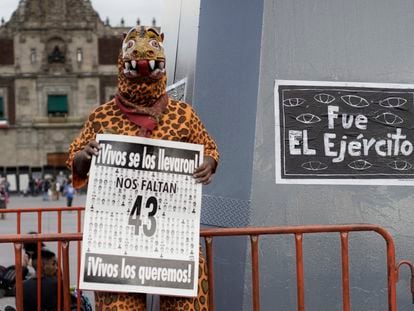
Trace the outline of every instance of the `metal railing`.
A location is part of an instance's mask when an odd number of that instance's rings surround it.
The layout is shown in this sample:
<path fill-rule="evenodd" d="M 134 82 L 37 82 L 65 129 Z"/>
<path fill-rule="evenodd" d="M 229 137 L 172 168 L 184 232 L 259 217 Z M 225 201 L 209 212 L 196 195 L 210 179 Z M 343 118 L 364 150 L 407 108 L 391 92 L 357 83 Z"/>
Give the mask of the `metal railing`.
<path fill-rule="evenodd" d="M 388 302 L 388 311 L 397 311 L 396 290 L 396 284 L 399 278 L 399 268 L 403 265 L 408 265 L 411 270 L 411 292 L 414 298 L 414 268 L 410 261 L 403 260 L 396 266 L 394 242 L 390 233 L 380 226 L 365 224 L 351 224 L 347 225 L 317 225 L 270 227 L 224 228 L 202 229 L 200 235 L 205 240 L 206 248 L 206 256 L 208 268 L 209 296 L 209 307 L 210 311 L 215 311 L 214 290 L 214 260 L 213 243 L 214 239 L 219 237 L 246 236 L 250 238 L 252 274 L 252 310 L 260 311 L 260 272 L 259 244 L 261 236 L 276 235 L 292 235 L 295 241 L 296 253 L 297 309 L 301 311 L 305 311 L 305 299 L 303 239 L 304 234 L 321 234 L 334 233 L 339 234 L 341 247 L 342 281 L 342 303 L 344 311 L 351 311 L 350 302 L 349 237 L 350 232 L 374 232 L 380 235 L 386 242 L 387 274 Z M 41 242 L 47 242 L 54 241 L 58 243 L 58 273 L 58 283 L 63 282 L 63 294 L 58 292 L 58 308 L 61 309 L 62 295 L 64 310 L 70 310 L 69 246 L 72 241 L 77 242 L 77 286 L 79 285 L 80 261 L 80 243 L 82 239 L 81 216 L 83 208 L 79 207 L 72 208 L 20 209 L 0 210 L 0 212 L 17 214 L 17 234 L 0 235 L 0 243 L 14 243 L 16 274 L 16 305 L 17 311 L 23 310 L 22 253 L 22 243 L 30 242 L 38 244 L 38 248 L 40 252 Z M 21 213 L 37 213 L 39 234 L 21 234 Z M 76 211 L 77 223 L 76 233 L 62 233 L 62 214 L 66 211 Z M 43 213 L 57 213 L 58 220 L 56 233 L 42 234 L 42 217 Z M 40 280 L 38 276 L 38 310 L 40 310 Z M 37 264 L 37 271 L 41 271 L 41 259 Z M 78 295 L 78 311 L 80 308 L 80 295 Z"/>
<path fill-rule="evenodd" d="M 58 243 L 57 251 L 58 265 L 57 279 L 58 284 L 62 284 L 62 280 L 65 276 L 65 272 L 69 273 L 69 257 L 65 258 L 65 254 L 68 250 L 69 242 L 73 241 L 77 241 L 77 263 L 76 261 L 77 276 L 80 272 L 80 264 L 82 232 L 82 215 L 84 211 L 84 207 L 62 207 L 46 208 L 38 207 L 40 208 L 10 209 L 0 209 L 0 214 L 7 215 L 16 215 L 16 230 L 14 235 L 13 233 L 0 235 L 0 243 L 14 243 L 16 274 L 16 306 L 17 310 L 23 310 L 23 305 L 22 264 L 22 243 L 37 243 L 37 252 L 40 254 L 42 242 L 53 241 Z M 38 234 L 22 234 L 22 216 L 29 214 L 34 215 L 37 219 L 37 230 Z M 43 216 L 46 214 L 55 214 L 57 218 L 55 231 L 48 234 L 42 234 L 43 230 Z M 75 218 L 76 228 L 72 229 L 76 232 L 62 234 L 62 214 Z M 36 266 L 37 276 L 37 294 L 38 310 L 40 311 L 41 305 L 41 269 L 42 261 L 40 256 Z M 64 286 L 58 286 L 57 291 L 58 309 L 61 310 L 62 294 L 62 289 L 65 290 Z M 81 298 L 78 294 L 77 299 L 78 310 L 80 310 Z M 76 287 L 79 288 L 79 282 L 77 279 Z"/>
<path fill-rule="evenodd" d="M 396 292 L 396 284 L 398 280 L 398 269 L 403 263 L 412 266 L 409 261 L 402 261 L 397 267 L 395 261 L 395 246 L 391 235 L 383 228 L 379 226 L 367 224 L 350 224 L 348 225 L 317 225 L 295 226 L 271 227 L 231 228 L 210 229 L 202 230 L 201 234 L 206 240 L 206 245 L 209 274 L 209 287 L 214 294 L 214 273 L 210 270 L 213 266 L 213 237 L 236 236 L 250 236 L 251 245 L 252 285 L 252 310 L 256 311 L 260 311 L 260 287 L 259 264 L 259 244 L 260 236 L 267 235 L 293 235 L 295 239 L 296 255 L 297 304 L 298 311 L 305 311 L 305 294 L 303 256 L 303 235 L 307 234 L 326 233 L 337 233 L 340 235 L 341 247 L 342 269 L 342 303 L 344 311 L 350 310 L 349 253 L 348 249 L 350 232 L 375 232 L 382 236 L 386 242 L 387 256 L 388 300 L 388 311 L 397 311 Z M 414 296 L 414 269 L 412 268 L 411 291 Z M 214 295 L 210 295 L 210 304 L 211 310 L 214 310 Z"/>

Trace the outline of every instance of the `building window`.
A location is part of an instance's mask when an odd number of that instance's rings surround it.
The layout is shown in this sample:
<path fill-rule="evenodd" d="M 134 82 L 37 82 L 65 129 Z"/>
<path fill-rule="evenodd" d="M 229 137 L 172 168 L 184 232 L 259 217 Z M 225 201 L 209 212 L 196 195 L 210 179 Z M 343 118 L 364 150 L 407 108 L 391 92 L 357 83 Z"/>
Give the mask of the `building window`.
<path fill-rule="evenodd" d="M 5 118 L 5 109 L 4 104 L 3 97 L 0 97 L 0 120 L 4 120 Z"/>
<path fill-rule="evenodd" d="M 77 57 L 77 62 L 80 63 L 83 61 L 83 53 L 81 48 L 78 48 L 77 50 L 77 54 L 76 59 Z"/>
<path fill-rule="evenodd" d="M 35 64 L 37 60 L 36 49 L 32 48 L 31 51 L 30 60 L 31 58 L 31 64 Z"/>
<path fill-rule="evenodd" d="M 109 37 L 99 38 L 98 41 L 98 60 L 100 65 L 116 65 L 119 54 L 119 47 L 122 43 L 122 38 L 121 40 L 119 36 L 112 36 L 114 37 Z"/>
<path fill-rule="evenodd" d="M 48 95 L 48 101 L 47 106 L 48 116 L 64 116 L 68 114 L 68 108 L 67 95 Z"/>
<path fill-rule="evenodd" d="M 13 65 L 14 63 L 14 43 L 13 39 L 1 38 L 0 39 L 0 65 Z"/>
<path fill-rule="evenodd" d="M 8 123 L 7 117 L 6 104 L 4 100 L 4 97 L 0 96 L 0 128 L 8 128 L 9 124 Z"/>

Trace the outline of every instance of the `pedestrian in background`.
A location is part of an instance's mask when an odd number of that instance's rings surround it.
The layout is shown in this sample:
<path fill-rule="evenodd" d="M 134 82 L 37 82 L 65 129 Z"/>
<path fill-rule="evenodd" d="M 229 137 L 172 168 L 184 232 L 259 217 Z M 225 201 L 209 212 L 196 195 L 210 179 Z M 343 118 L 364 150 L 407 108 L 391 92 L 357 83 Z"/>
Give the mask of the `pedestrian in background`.
<path fill-rule="evenodd" d="M 66 185 L 65 185 L 63 193 L 67 200 L 67 207 L 71 207 L 72 205 L 73 199 L 75 194 L 75 190 L 72 184 L 72 181 L 70 177 L 69 179 Z"/>
<path fill-rule="evenodd" d="M 54 202 L 55 201 L 59 200 L 59 195 L 58 188 L 59 190 L 59 185 L 55 178 L 53 177 L 51 180 L 51 198 Z"/>
<path fill-rule="evenodd" d="M 0 209 L 6 209 L 7 205 L 8 198 L 6 190 L 4 183 L 0 183 Z M 0 213 L 0 215 L 1 219 L 5 219 L 5 213 Z"/>
<path fill-rule="evenodd" d="M 50 184 L 49 180 L 45 178 L 42 182 L 41 187 L 41 188 L 43 195 L 43 201 L 49 201 L 49 196 Z"/>
<path fill-rule="evenodd" d="M 31 258 L 34 269 L 37 269 L 37 261 L 41 256 L 41 270 L 40 274 L 41 278 L 41 310 L 57 310 L 58 306 L 57 293 L 58 289 L 57 268 L 57 259 L 55 253 L 43 247 L 39 257 L 36 251 Z M 23 303 L 25 311 L 35 311 L 38 309 L 37 296 L 37 273 L 35 276 L 23 282 Z"/>

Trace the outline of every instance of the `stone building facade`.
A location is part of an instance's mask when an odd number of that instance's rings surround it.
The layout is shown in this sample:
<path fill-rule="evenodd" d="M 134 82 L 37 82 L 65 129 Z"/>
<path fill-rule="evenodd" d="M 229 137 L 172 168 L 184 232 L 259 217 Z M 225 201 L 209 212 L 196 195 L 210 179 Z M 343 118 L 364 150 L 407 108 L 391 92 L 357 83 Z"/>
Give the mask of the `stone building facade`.
<path fill-rule="evenodd" d="M 78 133 L 89 111 L 98 105 L 110 99 L 116 93 L 117 75 L 116 61 L 123 33 L 127 28 L 109 26 L 103 22 L 88 0 L 21 0 L 16 10 L 8 22 L 0 26 L 0 173 L 11 177 L 20 175 L 41 174 L 63 168 L 70 142 Z M 19 177 L 11 181 L 12 186 L 19 189 Z"/>

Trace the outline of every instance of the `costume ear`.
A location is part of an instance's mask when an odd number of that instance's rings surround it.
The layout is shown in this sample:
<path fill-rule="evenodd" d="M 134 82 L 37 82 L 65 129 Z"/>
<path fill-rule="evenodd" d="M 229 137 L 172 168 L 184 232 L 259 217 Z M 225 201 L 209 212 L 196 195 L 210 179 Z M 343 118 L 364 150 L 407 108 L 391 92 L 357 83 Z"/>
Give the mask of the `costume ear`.
<path fill-rule="evenodd" d="M 162 33 L 160 34 L 161 42 L 165 41 L 164 40 L 164 33 Z"/>

